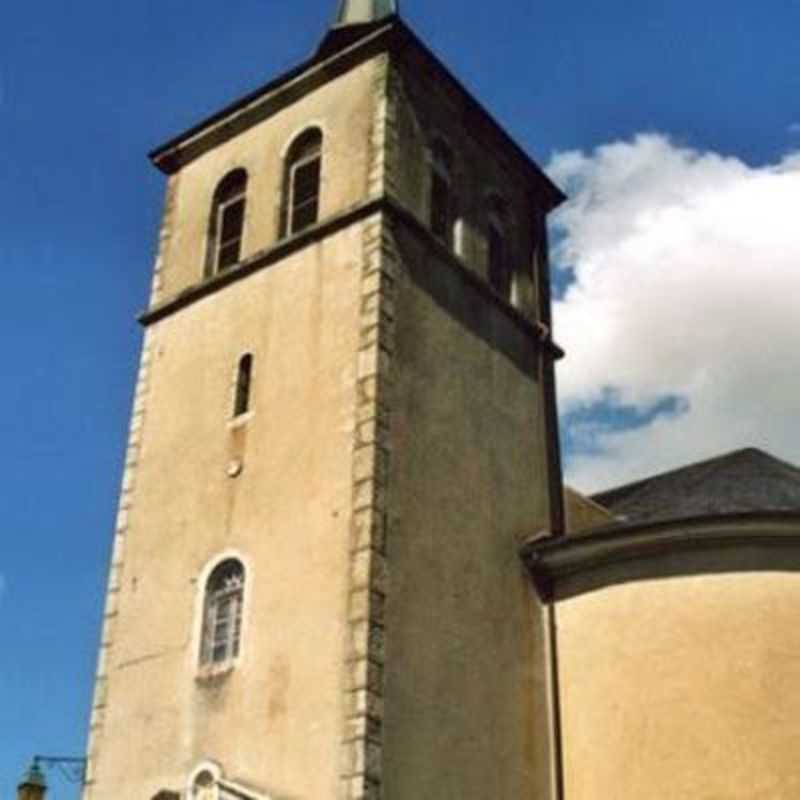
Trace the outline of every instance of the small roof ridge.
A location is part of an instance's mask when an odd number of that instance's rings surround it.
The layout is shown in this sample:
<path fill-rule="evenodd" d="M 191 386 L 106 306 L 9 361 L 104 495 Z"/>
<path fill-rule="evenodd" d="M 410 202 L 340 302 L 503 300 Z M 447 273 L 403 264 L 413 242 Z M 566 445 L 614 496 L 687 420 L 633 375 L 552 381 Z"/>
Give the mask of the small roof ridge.
<path fill-rule="evenodd" d="M 640 522 L 647 519 L 672 518 L 689 513 L 732 513 L 749 510 L 789 509 L 800 510 L 800 468 L 754 447 L 747 447 L 594 494 L 592 499 L 616 514 L 633 522 Z"/>
<path fill-rule="evenodd" d="M 761 449 L 753 446 L 747 446 L 719 455 L 662 471 L 637 480 L 611 487 L 588 495 L 594 501 L 603 504 L 603 498 L 609 498 L 618 494 L 625 494 L 643 485 L 692 470 L 703 468 L 713 468 L 724 463 L 748 455 L 752 455 L 789 469 L 797 473 L 800 480 L 800 467 L 784 460 L 780 459 Z"/>

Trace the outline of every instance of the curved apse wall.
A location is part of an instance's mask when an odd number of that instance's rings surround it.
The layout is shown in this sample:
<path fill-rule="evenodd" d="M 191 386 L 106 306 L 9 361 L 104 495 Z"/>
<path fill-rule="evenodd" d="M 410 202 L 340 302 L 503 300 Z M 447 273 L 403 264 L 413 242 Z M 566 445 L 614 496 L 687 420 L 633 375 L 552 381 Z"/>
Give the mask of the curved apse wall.
<path fill-rule="evenodd" d="M 619 524 L 579 536 L 554 537 L 529 543 L 522 552 L 540 591 L 555 605 L 565 792 L 567 800 L 789 800 L 800 796 L 800 517 L 795 513 L 754 513 L 666 522 L 641 526 Z"/>
<path fill-rule="evenodd" d="M 655 800 L 681 798 L 696 800 L 783 800 L 800 796 L 800 574 L 749 573 L 665 578 L 614 586 L 559 602 L 557 610 L 566 798 L 570 800 Z"/>

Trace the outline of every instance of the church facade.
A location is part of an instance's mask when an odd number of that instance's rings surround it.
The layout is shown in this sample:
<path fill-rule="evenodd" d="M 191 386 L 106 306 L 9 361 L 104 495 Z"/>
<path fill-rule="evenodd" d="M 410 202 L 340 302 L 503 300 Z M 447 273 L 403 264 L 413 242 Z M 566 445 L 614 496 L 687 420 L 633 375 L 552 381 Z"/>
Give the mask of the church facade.
<path fill-rule="evenodd" d="M 666 722 L 659 715 L 684 689 L 701 650 L 686 648 L 679 675 L 661 696 L 635 682 L 673 644 L 688 602 L 718 623 L 727 609 L 729 570 L 715 568 L 715 535 L 699 536 L 688 558 L 683 527 L 660 539 L 671 568 L 650 569 L 654 556 L 611 503 L 571 495 L 564 511 L 553 365 L 562 354 L 552 339 L 546 217 L 565 197 L 401 19 L 392 0 L 346 0 L 311 59 L 157 149 L 150 157 L 167 178 L 166 198 L 149 306 L 140 318 L 145 331 L 113 550 L 90 732 L 85 800 L 175 798 L 455 800 L 588 800 L 643 797 L 778 798 L 797 796 L 800 774 L 787 759 L 797 742 L 784 736 L 796 705 L 793 700 L 762 721 L 769 733 L 741 765 L 752 776 L 733 791 L 733 771 L 702 784 L 707 762 L 718 768 L 744 745 L 751 714 L 774 695 L 766 677 L 745 706 L 727 707 L 724 692 L 709 697 L 714 709 Z M 730 596 L 754 598 L 737 606 L 746 625 L 764 621 L 800 590 L 789 571 L 777 596 L 764 596 L 765 576 L 787 562 L 768 557 L 751 579 L 743 553 L 761 545 L 737 538 L 733 566 L 748 573 Z M 688 756 L 678 721 L 696 724 L 696 743 L 724 741 L 712 762 Z M 768 673 L 788 689 L 800 643 L 785 640 Z M 740 669 L 760 668 L 779 641 L 763 634 Z M 626 660 L 651 632 L 663 604 L 674 617 L 659 641 Z M 705 571 L 721 574 L 714 601 L 699 584 L 683 585 Z M 772 783 L 755 784 L 752 775 L 770 753 Z M 672 582 L 655 608 L 644 601 L 665 577 Z M 706 643 L 711 624 L 697 622 L 692 641 Z M 788 548 L 790 538 L 769 535 L 760 542 Z M 687 782 L 669 794 L 670 781 L 682 769 Z M 725 727 L 743 709 L 740 730 Z M 792 511 L 784 522 L 797 534 Z"/>

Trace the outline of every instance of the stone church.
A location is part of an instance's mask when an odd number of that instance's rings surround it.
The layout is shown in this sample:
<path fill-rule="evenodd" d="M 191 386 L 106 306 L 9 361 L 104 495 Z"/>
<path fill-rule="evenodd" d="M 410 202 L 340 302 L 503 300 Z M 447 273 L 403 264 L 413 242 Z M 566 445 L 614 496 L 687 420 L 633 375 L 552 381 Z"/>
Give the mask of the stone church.
<path fill-rule="evenodd" d="M 313 57 L 156 149 L 150 158 L 166 178 L 166 198 L 144 334 L 107 594 L 88 749 L 85 800 L 215 799 L 270 800 L 650 800 L 664 798 L 775 800 L 800 797 L 800 628 L 794 618 L 799 606 L 800 472 L 749 450 L 689 475 L 676 473 L 589 500 L 562 487 L 554 372 L 562 353 L 552 337 L 546 218 L 565 196 L 399 16 L 394 0 L 344 0 Z M 758 484 L 751 503 L 738 503 L 740 469 Z M 682 503 L 714 476 L 713 502 Z"/>

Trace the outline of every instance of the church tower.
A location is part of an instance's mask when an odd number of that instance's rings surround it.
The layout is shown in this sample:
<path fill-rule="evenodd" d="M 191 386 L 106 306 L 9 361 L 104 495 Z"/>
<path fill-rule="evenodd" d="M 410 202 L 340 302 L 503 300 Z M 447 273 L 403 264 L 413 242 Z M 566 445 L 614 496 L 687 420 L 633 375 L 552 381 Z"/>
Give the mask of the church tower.
<path fill-rule="evenodd" d="M 141 316 L 144 338 L 113 550 L 91 725 L 86 800 L 209 798 L 444 800 L 552 800 L 557 785 L 546 615 L 518 557 L 519 545 L 534 531 L 561 523 L 553 370 L 545 217 L 563 198 L 559 191 L 400 18 L 393 0 L 342 0 L 334 23 L 312 58 L 155 150 L 151 160 L 168 178 L 150 305 Z"/>

